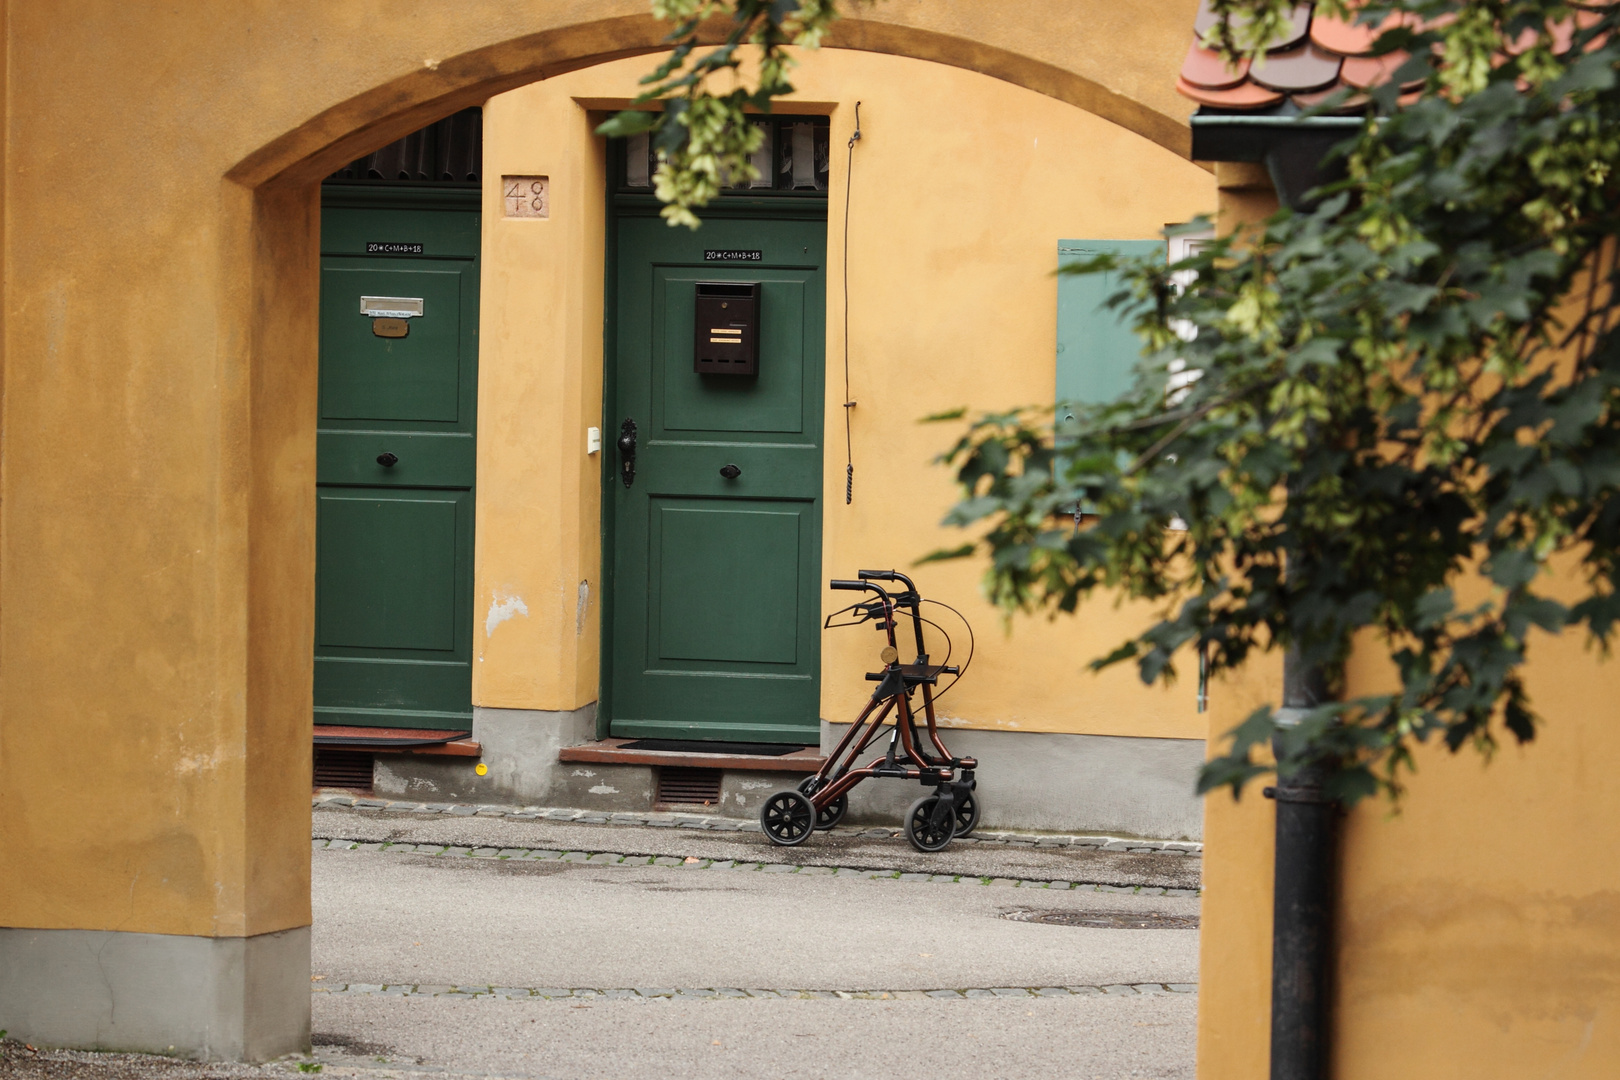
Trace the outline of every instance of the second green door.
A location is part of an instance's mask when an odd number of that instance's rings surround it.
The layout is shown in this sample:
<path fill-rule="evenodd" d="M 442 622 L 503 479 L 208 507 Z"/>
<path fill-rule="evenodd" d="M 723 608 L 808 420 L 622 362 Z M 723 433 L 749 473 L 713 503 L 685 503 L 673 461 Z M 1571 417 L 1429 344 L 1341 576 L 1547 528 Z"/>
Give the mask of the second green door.
<path fill-rule="evenodd" d="M 461 730 L 471 728 L 472 563 L 477 351 L 479 218 L 476 195 L 346 191 L 329 198 L 323 214 L 319 424 L 318 428 L 315 719 L 316 724 Z"/>
<path fill-rule="evenodd" d="M 620 215 L 617 229 L 615 366 L 605 443 L 612 520 L 608 706 L 612 735 L 809 744 L 819 739 L 819 609 L 821 461 L 825 302 L 825 216 L 806 207 L 791 218 L 766 208 L 710 208 L 700 231 L 670 228 L 652 213 Z M 759 285 L 757 374 L 698 374 L 694 361 L 698 286 L 711 283 Z M 626 487 L 617 441 L 627 420 L 635 426 L 634 477 Z"/>

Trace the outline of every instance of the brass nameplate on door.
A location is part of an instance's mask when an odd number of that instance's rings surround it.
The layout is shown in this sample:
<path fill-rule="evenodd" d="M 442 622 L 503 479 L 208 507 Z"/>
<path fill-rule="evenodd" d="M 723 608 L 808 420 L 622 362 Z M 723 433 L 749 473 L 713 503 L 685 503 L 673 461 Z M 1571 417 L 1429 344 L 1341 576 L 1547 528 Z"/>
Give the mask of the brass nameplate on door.
<path fill-rule="evenodd" d="M 374 318 L 373 323 L 373 332 L 375 336 L 386 338 L 403 338 L 407 336 L 409 331 L 409 323 L 407 319 L 399 318 Z"/>

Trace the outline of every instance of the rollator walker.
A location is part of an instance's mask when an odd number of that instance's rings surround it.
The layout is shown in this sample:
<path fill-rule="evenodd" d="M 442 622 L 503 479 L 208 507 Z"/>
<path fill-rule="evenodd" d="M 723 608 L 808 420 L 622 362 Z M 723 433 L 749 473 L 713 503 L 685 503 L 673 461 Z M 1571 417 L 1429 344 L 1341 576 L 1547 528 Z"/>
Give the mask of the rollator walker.
<path fill-rule="evenodd" d="M 831 580 L 830 588 L 873 594 L 827 617 L 825 629 L 872 622 L 888 639 L 880 655 L 885 668 L 864 678 L 877 684 L 868 702 L 818 772 L 793 788 L 772 794 L 761 809 L 761 826 L 766 836 L 778 846 L 802 845 L 814 831 L 832 829 L 848 810 L 850 790 L 870 777 L 912 780 L 934 789 L 910 805 L 903 827 L 911 846 L 922 852 L 940 851 L 956 836 L 967 836 L 977 826 L 980 810 L 974 795 L 976 759 L 955 757 L 938 736 L 935 699 L 952 688 L 971 663 L 972 651 L 960 667 L 930 663 L 924 640 L 923 623 L 944 629 L 921 614 L 922 603 L 937 604 L 967 622 L 954 608 L 921 597 L 911 578 L 892 570 L 860 570 L 857 580 Z M 914 632 L 916 661 L 900 664 L 897 631 L 899 618 L 910 618 Z M 886 751 L 861 768 L 856 762 L 883 734 L 885 721 L 893 717 Z M 918 726 L 914 700 L 920 689 L 925 729 Z M 880 582 L 902 582 L 904 591 L 890 592 Z M 935 693 L 941 676 L 951 676 L 951 683 Z M 854 617 L 844 623 L 833 621 L 848 612 Z"/>

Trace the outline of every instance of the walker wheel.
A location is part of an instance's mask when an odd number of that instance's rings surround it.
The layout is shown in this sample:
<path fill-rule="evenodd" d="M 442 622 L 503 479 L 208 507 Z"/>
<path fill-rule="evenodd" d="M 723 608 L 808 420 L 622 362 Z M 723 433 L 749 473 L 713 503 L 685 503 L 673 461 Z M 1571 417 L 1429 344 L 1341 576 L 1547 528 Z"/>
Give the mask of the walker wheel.
<path fill-rule="evenodd" d="M 760 818 L 762 830 L 773 843 L 780 846 L 796 846 L 802 844 L 812 834 L 816 811 L 809 798 L 797 790 L 790 789 L 778 792 L 770 796 L 762 807 Z"/>
<path fill-rule="evenodd" d="M 955 807 L 956 826 L 955 837 L 965 837 L 971 834 L 979 822 L 980 814 L 980 808 L 973 794 L 967 794 Z"/>
<path fill-rule="evenodd" d="M 829 804 L 818 810 L 815 829 L 821 831 L 830 830 L 841 821 L 848 809 L 848 797 L 846 793 L 840 795 Z M 819 786 L 816 777 L 812 776 L 807 778 L 798 785 L 798 790 L 803 794 L 812 795 Z"/>
<path fill-rule="evenodd" d="M 927 853 L 941 850 L 949 844 L 955 833 L 954 815 L 946 814 L 943 821 L 936 822 L 935 813 L 940 797 L 935 794 L 917 799 L 907 812 L 904 829 L 907 839 L 916 850 Z"/>

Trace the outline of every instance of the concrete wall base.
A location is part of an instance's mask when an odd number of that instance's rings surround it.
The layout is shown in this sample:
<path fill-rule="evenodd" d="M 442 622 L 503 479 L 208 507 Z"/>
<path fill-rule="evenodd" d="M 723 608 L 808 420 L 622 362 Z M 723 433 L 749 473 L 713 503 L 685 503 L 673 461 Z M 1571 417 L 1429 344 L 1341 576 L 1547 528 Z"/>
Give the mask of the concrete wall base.
<path fill-rule="evenodd" d="M 111 1051 L 145 1052 L 216 1061 L 262 1061 L 310 1049 L 310 938 L 308 926 L 246 938 L 222 938 L 90 930 L 0 928 L 0 1027 L 11 1036 L 37 1045 Z"/>
<path fill-rule="evenodd" d="M 1202 801 L 1195 793 L 1196 774 L 1205 757 L 1204 740 L 971 730 L 942 731 L 942 738 L 955 755 L 978 757 L 977 787 L 983 828 L 1098 833 L 1196 841 L 1202 837 Z M 921 785 L 895 780 L 866 780 L 852 792 L 847 823 L 898 824 L 911 803 L 926 792 Z M 822 722 L 822 751 L 831 752 L 848 727 Z"/>
<path fill-rule="evenodd" d="M 951 729 L 943 737 L 956 754 L 980 758 L 978 778 L 983 827 L 1062 832 L 1097 832 L 1168 839 L 1201 839 L 1203 802 L 1193 793 L 1197 772 L 1205 757 L 1203 740 Z M 476 708 L 472 736 L 482 744 L 487 776 L 476 776 L 473 759 L 378 754 L 373 785 L 378 796 L 434 801 L 573 807 L 600 812 L 644 813 L 654 808 L 656 770 L 650 766 L 559 762 L 559 750 L 595 740 L 595 704 L 569 712 Z M 754 818 L 765 796 L 803 780 L 802 774 L 723 771 L 720 804 L 703 811 L 742 818 Z M 852 795 L 848 823 L 896 824 L 923 790 L 919 785 L 890 780 L 863 782 Z M 822 752 L 830 751 L 846 727 L 822 722 Z"/>
<path fill-rule="evenodd" d="M 570 712 L 475 708 L 473 738 L 481 743 L 488 775 L 477 777 L 473 759 L 378 754 L 374 770 L 374 791 L 381 796 L 433 801 L 507 803 L 578 808 L 601 812 L 646 813 L 654 808 L 657 780 L 654 766 L 559 762 L 557 753 L 563 748 L 595 741 L 595 704 Z M 707 813 L 747 818 L 755 816 L 766 795 L 799 782 L 803 774 L 723 771 L 719 805 L 692 808 Z"/>
<path fill-rule="evenodd" d="M 489 770 L 486 776 L 476 776 L 473 759 L 379 754 L 374 769 L 374 790 L 380 795 L 434 801 L 512 803 L 539 805 L 575 805 L 568 801 L 568 767 L 557 760 L 559 750 L 595 740 L 595 703 L 570 711 L 543 711 L 475 707 L 472 738 L 482 745 L 482 760 Z"/>

